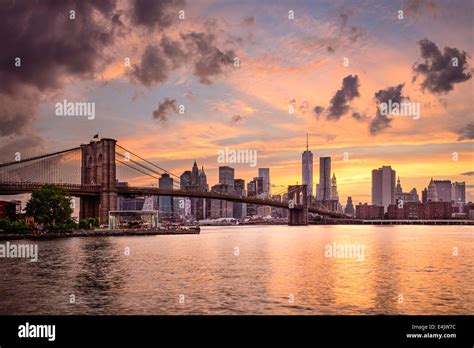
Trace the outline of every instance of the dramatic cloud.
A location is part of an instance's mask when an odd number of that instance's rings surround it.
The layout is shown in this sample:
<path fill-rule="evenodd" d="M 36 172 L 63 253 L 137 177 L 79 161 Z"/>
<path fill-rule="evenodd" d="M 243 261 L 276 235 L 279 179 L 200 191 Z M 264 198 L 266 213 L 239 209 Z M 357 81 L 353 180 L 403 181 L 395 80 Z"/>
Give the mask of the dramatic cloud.
<path fill-rule="evenodd" d="M 72 0 L 62 1 L 47 0 L 37 1 L 19 0 L 4 2 L 0 8 L 0 41 L 2 45 L 0 59 L 0 137 L 15 135 L 15 140 L 5 138 L 1 142 L 0 152 L 9 151 L 11 147 L 25 151 L 28 146 L 33 146 L 30 150 L 34 151 L 39 141 L 31 126 L 37 115 L 40 101 L 72 79 L 91 79 L 109 63 L 106 51 L 115 41 L 115 37 L 121 33 L 123 24 L 117 11 L 115 0 L 91 1 Z M 23 141 L 20 147 L 17 140 L 19 135 L 25 134 L 36 141 Z"/>
<path fill-rule="evenodd" d="M 402 90 L 405 84 L 399 84 L 399 85 L 386 88 L 375 93 L 375 100 L 377 104 L 377 110 L 376 115 L 371 121 L 369 128 L 371 134 L 375 135 L 387 128 L 391 127 L 391 123 L 392 119 L 386 116 L 381 114 L 380 108 L 380 104 L 387 103 L 390 99 L 394 103 L 400 103 L 406 98 L 402 94 Z"/>
<path fill-rule="evenodd" d="M 245 118 L 240 115 L 236 115 L 232 116 L 232 122 L 235 123 L 239 122 L 240 121 L 245 120 L 243 119 Z"/>
<path fill-rule="evenodd" d="M 129 72 L 129 75 L 134 82 L 138 82 L 147 87 L 149 87 L 155 84 L 163 82 L 167 79 L 170 68 L 166 60 L 165 60 L 163 52 L 160 47 L 154 45 L 150 45 L 145 48 L 139 65 L 134 65 Z"/>
<path fill-rule="evenodd" d="M 357 112 L 353 112 L 352 114 L 352 118 L 353 118 L 358 121 L 360 122 L 364 122 L 364 121 L 368 120 L 368 116 L 361 114 Z"/>
<path fill-rule="evenodd" d="M 157 109 L 153 111 L 153 118 L 158 120 L 162 122 L 166 122 L 168 118 L 169 112 L 173 111 L 178 114 L 178 109 L 176 101 L 177 100 L 166 98 L 165 99 L 162 103 L 159 103 L 159 105 Z"/>
<path fill-rule="evenodd" d="M 132 23 L 152 29 L 163 29 L 172 25 L 174 21 L 178 20 L 178 11 L 184 9 L 185 4 L 185 0 L 161 0 L 157 1 L 143 0 L 135 0 L 132 7 Z"/>
<path fill-rule="evenodd" d="M 324 107 L 317 105 L 319 106 L 316 106 L 313 110 L 316 116 L 319 117 L 324 111 L 325 110 Z"/>
<path fill-rule="evenodd" d="M 23 134 L 15 136 L 11 139 L 7 137 L 0 138 L 0 163 L 4 163 L 13 162 L 15 159 L 15 153 L 19 152 L 22 159 L 27 158 L 39 155 L 44 153 L 43 149 L 45 144 L 44 140 L 39 136 L 33 132 L 28 131 Z"/>
<path fill-rule="evenodd" d="M 443 54 L 434 43 L 428 39 L 424 39 L 419 42 L 421 52 L 421 56 L 425 61 L 422 63 L 415 63 L 413 67 L 414 74 L 413 81 L 421 74 L 424 78 L 421 84 L 422 89 L 437 94 L 447 93 L 453 89 L 454 84 L 464 82 L 470 79 L 472 75 L 469 71 L 469 67 L 467 61 L 468 55 L 465 51 L 461 51 L 456 48 L 445 47 Z"/>
<path fill-rule="evenodd" d="M 104 49 L 114 42 L 114 33 L 117 26 L 112 20 L 115 14 L 115 1 L 108 0 L 100 1 L 41 1 L 35 2 L 18 0 L 0 6 L 0 42 L 2 42 L 2 54 L 0 60 L 0 91 L 14 93 L 19 86 L 26 85 L 34 86 L 43 91 L 49 88 L 56 88 L 61 86 L 63 77 L 69 75 L 84 77 L 91 77 L 97 70 L 99 65 L 104 63 Z M 76 19 L 69 19 L 71 9 L 75 9 Z M 21 66 L 15 66 L 15 60 L 18 56 L 21 61 Z"/>
<path fill-rule="evenodd" d="M 464 127 L 458 130 L 457 132 L 459 135 L 458 141 L 459 140 L 470 140 L 474 139 L 474 122 L 471 122 Z"/>
<path fill-rule="evenodd" d="M 181 34 L 181 38 L 187 43 L 188 47 L 191 51 L 190 57 L 194 57 L 194 74 L 198 77 L 200 82 L 204 84 L 211 84 L 212 82 L 210 78 L 221 74 L 226 66 L 233 66 L 234 59 L 236 55 L 233 50 L 228 50 L 223 52 L 216 46 L 215 42 L 216 40 L 214 34 L 199 32 L 193 32 L 185 34 Z"/>
<path fill-rule="evenodd" d="M 224 72 L 225 66 L 232 66 L 234 62 L 235 53 L 231 50 L 223 52 L 216 46 L 216 39 L 214 34 L 199 32 L 193 32 L 185 34 L 181 33 L 178 40 L 171 39 L 165 35 L 161 37 L 159 45 L 152 44 L 147 46 L 143 53 L 139 64 L 134 65 L 128 72 L 131 81 L 149 87 L 166 81 L 172 70 L 176 69 L 185 64 L 191 64 L 194 68 L 194 74 L 202 84 L 212 84 L 211 78 L 219 75 Z"/>
<path fill-rule="evenodd" d="M 354 98 L 359 96 L 359 83 L 358 76 L 347 75 L 343 80 L 342 87 L 336 93 L 331 100 L 328 109 L 328 119 L 333 120 L 337 120 L 349 111 L 349 102 Z"/>
<path fill-rule="evenodd" d="M 169 39 L 167 36 L 163 36 L 160 41 L 160 46 L 165 56 L 171 61 L 173 68 L 177 68 L 183 64 L 187 59 L 187 55 L 185 51 L 184 51 L 180 42 Z"/>

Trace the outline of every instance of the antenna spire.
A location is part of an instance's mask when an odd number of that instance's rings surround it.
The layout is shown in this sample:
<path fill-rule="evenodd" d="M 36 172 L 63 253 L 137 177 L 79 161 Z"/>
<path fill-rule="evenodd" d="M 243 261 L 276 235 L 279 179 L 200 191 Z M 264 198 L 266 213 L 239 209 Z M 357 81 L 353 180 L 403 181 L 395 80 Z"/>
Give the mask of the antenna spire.
<path fill-rule="evenodd" d="M 307 151 L 309 151 L 309 143 L 308 132 L 307 135 Z"/>

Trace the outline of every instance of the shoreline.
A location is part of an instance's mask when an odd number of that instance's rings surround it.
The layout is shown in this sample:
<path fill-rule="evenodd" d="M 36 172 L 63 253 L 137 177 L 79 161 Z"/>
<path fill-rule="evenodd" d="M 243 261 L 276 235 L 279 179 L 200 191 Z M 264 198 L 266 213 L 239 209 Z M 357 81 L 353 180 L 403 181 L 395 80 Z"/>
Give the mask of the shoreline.
<path fill-rule="evenodd" d="M 194 229 L 184 229 L 170 230 L 164 229 L 142 230 L 128 230 L 122 229 L 118 230 L 100 229 L 95 230 L 76 230 L 68 232 L 50 233 L 40 235 L 31 233 L 0 233 L 0 240 L 13 240 L 24 239 L 43 240 L 78 237 L 103 237 L 126 236 L 143 236 L 166 235 L 181 235 L 200 234 L 200 230 Z"/>

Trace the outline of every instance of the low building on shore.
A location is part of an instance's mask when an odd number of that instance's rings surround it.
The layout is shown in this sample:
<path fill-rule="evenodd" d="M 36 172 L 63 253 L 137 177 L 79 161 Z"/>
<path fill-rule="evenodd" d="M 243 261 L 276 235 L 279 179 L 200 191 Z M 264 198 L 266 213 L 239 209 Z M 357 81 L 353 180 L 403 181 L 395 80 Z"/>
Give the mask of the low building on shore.
<path fill-rule="evenodd" d="M 366 220 L 373 219 L 383 219 L 384 217 L 384 206 L 368 205 L 366 202 L 365 204 L 359 203 L 356 207 L 356 219 Z"/>

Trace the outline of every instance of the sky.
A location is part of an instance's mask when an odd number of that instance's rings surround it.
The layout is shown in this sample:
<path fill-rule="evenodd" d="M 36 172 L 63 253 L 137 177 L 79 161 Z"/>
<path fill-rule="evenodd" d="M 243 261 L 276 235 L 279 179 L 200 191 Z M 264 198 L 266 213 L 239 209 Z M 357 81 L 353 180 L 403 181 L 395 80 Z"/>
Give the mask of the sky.
<path fill-rule="evenodd" d="M 420 195 L 432 178 L 467 182 L 467 200 L 474 201 L 474 118 L 472 73 L 474 44 L 474 3 L 470 1 L 411 0 L 407 1 L 229 1 L 185 0 L 151 1 L 142 0 L 62 1 L 0 1 L 0 162 L 12 161 L 17 151 L 25 158 L 68 148 L 89 142 L 95 134 L 117 139 L 119 144 L 178 175 L 190 169 L 195 159 L 205 169 L 210 187 L 218 181 L 218 152 L 226 149 L 257 151 L 257 167 L 235 163 L 236 177 L 248 181 L 257 175 L 258 167 L 271 167 L 272 192 L 277 192 L 301 180 L 301 156 L 306 147 L 306 133 L 314 158 L 314 185 L 319 181 L 319 157 L 331 156 L 341 202 L 352 196 L 354 203 L 371 201 L 371 170 L 389 164 L 399 175 L 404 192 L 416 188 Z M 56 114 L 56 104 L 65 101 L 95 103 L 95 117 L 61 117 Z M 381 105 L 389 101 L 420 106 L 419 117 L 383 114 Z"/>

